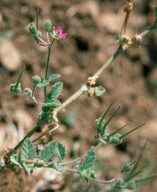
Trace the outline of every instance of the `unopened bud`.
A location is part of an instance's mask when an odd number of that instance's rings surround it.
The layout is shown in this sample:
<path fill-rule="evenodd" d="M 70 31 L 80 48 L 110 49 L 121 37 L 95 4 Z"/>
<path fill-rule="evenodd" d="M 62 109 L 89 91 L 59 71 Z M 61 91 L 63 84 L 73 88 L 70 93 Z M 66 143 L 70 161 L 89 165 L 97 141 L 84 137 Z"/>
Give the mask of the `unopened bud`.
<path fill-rule="evenodd" d="M 20 83 L 16 84 L 18 83 L 13 83 L 11 84 L 10 84 L 9 88 L 11 92 L 15 94 L 19 94 L 21 91 L 21 84 Z"/>
<path fill-rule="evenodd" d="M 44 26 L 46 30 L 47 31 L 51 30 L 51 27 L 52 25 L 50 20 L 46 20 L 44 23 Z"/>
<path fill-rule="evenodd" d="M 33 83 L 36 84 L 37 84 L 41 82 L 41 77 L 37 75 L 33 76 Z"/>
<path fill-rule="evenodd" d="M 136 182 L 134 181 L 130 181 L 127 186 L 127 189 L 132 190 L 136 188 L 137 186 Z"/>
<path fill-rule="evenodd" d="M 128 163 L 124 164 L 124 165 L 121 172 L 126 172 L 130 171 L 130 170 L 132 167 L 133 163 Z"/>
<path fill-rule="evenodd" d="M 90 177 L 94 178 L 95 180 L 96 176 L 96 172 L 94 170 L 90 170 L 89 173 Z"/>
<path fill-rule="evenodd" d="M 25 88 L 24 91 L 24 95 L 27 97 L 31 97 L 32 95 L 32 90 L 29 88 Z"/>
<path fill-rule="evenodd" d="M 36 35 L 38 31 L 38 29 L 36 27 L 34 23 L 32 23 L 29 27 L 29 31 L 33 34 L 31 35 Z"/>

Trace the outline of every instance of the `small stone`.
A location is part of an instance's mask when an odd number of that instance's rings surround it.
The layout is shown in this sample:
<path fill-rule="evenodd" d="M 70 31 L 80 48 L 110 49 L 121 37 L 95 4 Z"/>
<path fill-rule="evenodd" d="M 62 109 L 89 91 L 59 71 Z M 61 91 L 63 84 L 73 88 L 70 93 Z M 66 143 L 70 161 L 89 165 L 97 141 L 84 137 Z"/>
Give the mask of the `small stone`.
<path fill-rule="evenodd" d="M 5 68 L 9 71 L 15 71 L 19 69 L 21 62 L 21 58 L 20 54 L 18 50 L 10 40 L 3 40 L 2 42 L 1 40 L 0 47 L 0 61 L 4 68 Z"/>

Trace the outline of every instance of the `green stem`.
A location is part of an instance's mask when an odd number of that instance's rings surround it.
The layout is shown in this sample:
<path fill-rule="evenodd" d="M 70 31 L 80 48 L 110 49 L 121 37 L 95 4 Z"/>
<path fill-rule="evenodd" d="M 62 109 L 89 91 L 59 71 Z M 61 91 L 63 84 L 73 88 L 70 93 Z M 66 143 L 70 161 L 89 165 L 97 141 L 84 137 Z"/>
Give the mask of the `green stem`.
<path fill-rule="evenodd" d="M 106 68 L 115 60 L 118 56 L 124 52 L 124 51 L 121 46 L 120 46 L 117 50 L 104 64 L 93 76 L 98 76 L 99 77 Z"/>
<path fill-rule="evenodd" d="M 35 127 L 29 132 L 28 133 L 15 147 L 8 153 L 5 155 L 8 157 L 10 157 L 12 153 L 15 153 L 22 145 L 25 140 L 26 139 L 30 137 L 37 131 L 39 127 L 37 126 Z"/>
<path fill-rule="evenodd" d="M 112 184 L 112 180 L 103 180 L 95 179 L 91 177 L 86 175 L 86 178 L 97 183 L 104 184 Z"/>
<path fill-rule="evenodd" d="M 38 21 L 39 11 L 39 7 L 36 11 L 36 27 L 38 30 Z"/>
<path fill-rule="evenodd" d="M 97 183 L 104 184 L 112 184 L 112 180 L 103 180 L 95 179 L 87 175 L 85 177 L 89 180 L 90 180 Z M 69 172 L 73 173 L 80 174 L 77 170 L 73 169 L 66 168 L 66 171 Z"/>
<path fill-rule="evenodd" d="M 86 90 L 84 90 L 81 88 L 70 97 L 59 107 L 55 110 L 56 114 L 62 109 L 66 107 L 68 105 L 74 101 L 79 97 L 86 92 L 87 92 L 88 88 L 87 90 L 87 87 L 86 88 Z M 85 86 L 87 85 L 83 85 Z"/>
<path fill-rule="evenodd" d="M 49 45 L 48 48 L 48 53 L 46 66 L 45 75 L 45 80 L 47 78 L 48 74 L 50 61 L 51 49 L 52 45 Z M 47 88 L 45 85 L 44 90 L 44 95 L 45 101 L 46 103 L 47 92 Z"/>
<path fill-rule="evenodd" d="M 31 98 L 33 97 L 36 89 L 36 83 L 33 87 Z"/>
<path fill-rule="evenodd" d="M 24 66 L 22 66 L 20 70 L 18 78 L 16 82 L 16 85 L 14 86 L 18 87 L 18 85 L 22 77 Z"/>

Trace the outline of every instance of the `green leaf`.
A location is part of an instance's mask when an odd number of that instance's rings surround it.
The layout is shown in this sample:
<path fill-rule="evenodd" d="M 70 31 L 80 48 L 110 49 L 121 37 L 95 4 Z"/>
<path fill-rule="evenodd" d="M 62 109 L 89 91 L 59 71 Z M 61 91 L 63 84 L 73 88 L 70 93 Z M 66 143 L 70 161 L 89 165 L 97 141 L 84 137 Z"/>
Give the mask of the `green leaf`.
<path fill-rule="evenodd" d="M 94 165 L 96 159 L 96 155 L 95 148 L 92 146 L 85 156 L 85 158 L 83 160 L 82 164 L 77 165 L 76 168 L 81 172 L 79 173 L 83 174 L 83 172 L 87 172 L 92 169 L 92 168 Z"/>
<path fill-rule="evenodd" d="M 27 140 L 26 138 L 22 146 L 21 157 L 22 161 L 23 160 L 33 159 L 36 158 L 36 148 L 33 144 L 29 139 L 28 137 Z"/>
<path fill-rule="evenodd" d="M 61 93 L 63 88 L 63 83 L 62 82 L 59 82 L 55 83 L 52 87 L 52 88 L 50 92 L 47 96 L 47 100 L 48 102 L 53 101 L 57 99 Z"/>
<path fill-rule="evenodd" d="M 46 78 L 46 81 L 50 82 L 60 77 L 62 75 L 58 74 L 54 74 L 49 76 Z"/>
<path fill-rule="evenodd" d="M 66 155 L 65 148 L 61 143 L 57 142 L 56 145 L 56 149 L 58 156 L 58 163 L 64 159 Z"/>
<path fill-rule="evenodd" d="M 65 154 L 65 149 L 63 145 L 56 141 L 51 141 L 53 142 L 48 143 L 39 154 L 39 158 L 44 161 L 48 163 L 49 162 L 51 162 L 54 157 L 57 157 L 58 159 L 58 163 L 65 158 L 66 152 Z"/>
<path fill-rule="evenodd" d="M 97 96 L 98 97 L 103 95 L 106 90 L 104 87 L 100 86 L 96 88 L 99 89 L 95 92 L 95 96 Z"/>
<path fill-rule="evenodd" d="M 57 107 L 61 105 L 62 103 L 58 100 L 53 100 L 50 102 L 44 103 L 43 106 L 50 107 Z"/>
<path fill-rule="evenodd" d="M 22 167 L 22 163 L 23 163 L 21 159 L 20 154 L 13 154 L 10 159 L 11 159 L 11 162 L 16 165 L 20 167 L 21 169 Z"/>
<path fill-rule="evenodd" d="M 39 88 L 45 87 L 47 85 L 52 81 L 60 77 L 60 74 L 54 74 L 50 76 L 45 79 L 42 79 L 36 86 Z"/>
<path fill-rule="evenodd" d="M 53 141 L 51 142 L 44 146 L 45 147 L 41 150 L 43 151 L 40 151 L 39 156 L 40 159 L 46 162 L 50 162 L 55 156 L 55 145 L 56 143 L 57 142 Z"/>

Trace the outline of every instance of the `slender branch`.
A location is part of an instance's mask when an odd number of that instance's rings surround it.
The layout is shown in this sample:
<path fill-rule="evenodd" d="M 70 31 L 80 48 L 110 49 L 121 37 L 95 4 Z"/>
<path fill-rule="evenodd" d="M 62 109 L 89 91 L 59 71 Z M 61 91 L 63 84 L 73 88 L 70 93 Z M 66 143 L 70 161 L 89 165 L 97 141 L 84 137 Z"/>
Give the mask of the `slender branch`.
<path fill-rule="evenodd" d="M 112 180 L 101 180 L 93 178 L 87 175 L 84 177 L 87 178 L 89 180 L 93 181 L 97 183 L 104 184 L 112 184 Z M 66 170 L 64 171 L 78 174 L 80 174 L 77 170 L 73 169 L 66 168 Z"/>
<path fill-rule="evenodd" d="M 77 91 L 70 97 L 59 107 L 55 110 L 56 114 L 61 110 L 74 101 L 83 94 L 87 92 L 88 89 L 87 89 L 86 85 L 84 85 L 86 89 L 82 89 L 82 87 Z"/>
<path fill-rule="evenodd" d="M 6 155 L 8 158 L 11 154 L 16 152 L 22 145 L 25 140 L 26 139 L 30 137 L 37 131 L 39 127 L 37 126 L 35 126 L 31 131 L 27 133 L 27 134 L 15 147 L 10 151 L 8 151 L 10 152 L 6 154 Z"/>
<path fill-rule="evenodd" d="M 49 69 L 50 57 L 51 53 L 51 49 L 52 45 L 49 45 L 48 48 L 48 53 L 46 66 L 45 75 L 45 80 L 47 78 Z M 44 90 L 44 96 L 46 102 L 47 92 L 47 88 L 45 85 Z"/>
<path fill-rule="evenodd" d="M 82 89 L 87 85 L 85 85 L 83 86 L 70 97 L 59 107 L 55 110 L 56 114 L 61 110 L 74 101 L 82 95 L 88 91 L 88 89 Z M 114 55 L 110 57 L 103 65 L 93 76 L 100 76 L 105 69 L 117 58 L 120 54 L 124 52 L 124 51 L 121 46 L 117 49 L 117 51 L 113 54 Z"/>
<path fill-rule="evenodd" d="M 114 55 L 110 57 L 103 65 L 93 76 L 98 76 L 99 77 L 106 68 L 111 64 L 112 64 L 112 63 L 118 56 L 124 52 L 124 51 L 121 46 L 117 49 L 117 51 L 113 54 Z"/>

